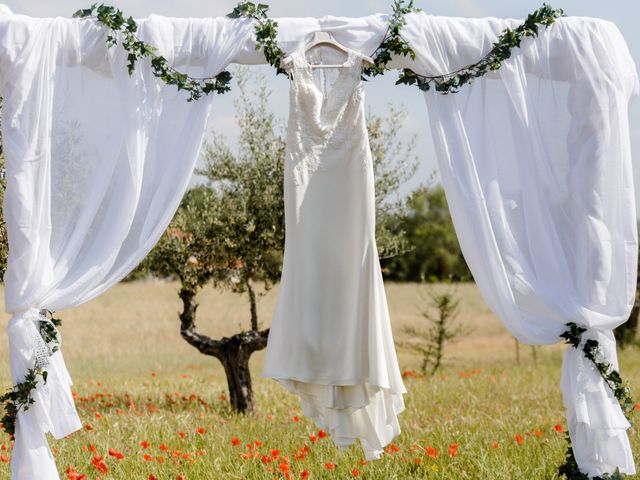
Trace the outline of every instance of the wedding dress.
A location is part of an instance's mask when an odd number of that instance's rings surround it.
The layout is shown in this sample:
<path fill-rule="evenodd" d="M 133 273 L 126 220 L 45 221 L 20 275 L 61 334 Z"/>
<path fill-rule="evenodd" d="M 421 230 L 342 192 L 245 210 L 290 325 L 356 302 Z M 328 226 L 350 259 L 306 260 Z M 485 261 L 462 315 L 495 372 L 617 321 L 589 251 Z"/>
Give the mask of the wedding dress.
<path fill-rule="evenodd" d="M 291 77 L 290 106 L 284 181 L 286 232 L 283 274 L 269 338 L 263 376 L 276 379 L 300 398 L 304 414 L 330 433 L 334 442 L 344 449 L 359 439 L 367 459 L 378 458 L 387 444 L 400 433 L 397 415 L 404 409 L 403 396 L 405 392 L 397 361 L 375 239 L 375 201 L 373 167 L 365 120 L 364 95 L 361 79 L 363 56 L 350 50 L 347 54 L 328 47 L 317 47 L 307 52 L 301 49 L 292 54 L 288 69 Z M 312 68 L 311 64 L 342 65 L 334 67 Z"/>

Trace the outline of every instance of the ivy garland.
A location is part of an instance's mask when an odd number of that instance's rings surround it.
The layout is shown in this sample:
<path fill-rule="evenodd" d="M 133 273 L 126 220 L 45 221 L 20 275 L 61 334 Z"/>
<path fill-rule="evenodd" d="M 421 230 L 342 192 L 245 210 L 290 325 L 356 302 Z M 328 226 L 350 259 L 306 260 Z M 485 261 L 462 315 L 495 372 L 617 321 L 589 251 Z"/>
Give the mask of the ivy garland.
<path fill-rule="evenodd" d="M 0 403 L 4 411 L 1 421 L 3 430 L 12 437 L 15 435 L 15 423 L 19 410 L 27 411 L 35 401 L 31 394 L 32 390 L 36 389 L 39 381 L 46 385 L 48 376 L 48 372 L 43 368 L 47 365 L 39 365 L 37 361 L 33 368 L 27 370 L 24 380 L 13 387 L 0 397 Z M 39 327 L 39 332 L 48 349 L 49 357 L 60 349 L 60 343 L 56 327 L 61 326 L 61 320 L 52 317 L 52 312 L 43 309 L 40 313 L 41 317 Z"/>
<path fill-rule="evenodd" d="M 278 25 L 276 21 L 268 17 L 269 6 L 265 4 L 255 4 L 249 1 L 239 3 L 227 17 L 232 19 L 241 18 L 253 18 L 257 23 L 255 28 L 256 40 L 256 50 L 262 50 L 267 62 L 276 69 L 276 75 L 281 74 L 286 74 L 286 72 L 281 66 L 281 61 L 287 54 L 277 45 L 277 29 Z"/>
<path fill-rule="evenodd" d="M 511 57 L 513 49 L 520 46 L 524 37 L 538 37 L 540 26 L 548 27 L 565 15 L 563 10 L 554 8 L 545 3 L 541 8 L 528 15 L 525 21 L 514 29 L 506 28 L 501 34 L 487 55 L 477 62 L 450 73 L 434 76 L 426 76 L 417 74 L 409 69 L 403 69 L 396 84 L 416 85 L 422 91 L 427 91 L 434 87 L 436 92 L 444 94 L 456 93 L 463 85 L 471 83 L 474 79 L 479 78 L 492 71 L 496 71 L 501 68 L 503 62 Z M 407 55 L 404 51 L 392 51 L 393 53 Z M 409 56 L 415 59 L 413 52 Z M 395 3 L 403 3 L 399 0 Z"/>
<path fill-rule="evenodd" d="M 416 54 L 408 43 L 401 35 L 402 28 L 406 25 L 406 15 L 410 13 L 422 11 L 413 5 L 414 1 L 410 0 L 405 6 L 405 0 L 394 0 L 393 8 L 393 12 L 389 19 L 387 30 L 381 43 L 371 56 L 374 60 L 374 65 L 365 69 L 364 75 L 374 77 L 383 74 L 388 70 L 387 65 L 391 60 L 393 55 L 409 56 L 414 61 L 416 57 Z"/>
<path fill-rule="evenodd" d="M 581 346 L 584 357 L 591 361 L 618 401 L 626 418 L 631 422 L 636 407 L 629 386 L 623 381 L 619 372 L 609 363 L 601 360 L 603 356 L 598 340 L 588 339 L 583 343 L 583 334 L 588 330 L 572 322 L 565 325 L 569 328 L 559 336 L 565 339 L 565 343 L 578 350 Z M 568 448 L 565 454 L 565 463 L 559 467 L 558 473 L 572 480 L 589 480 L 589 477 L 580 471 L 574 455 L 569 434 L 567 433 Z M 617 469 L 611 474 L 606 474 L 600 477 L 595 477 L 594 480 L 620 480 L 627 477 Z"/>
<path fill-rule="evenodd" d="M 107 39 L 107 47 L 117 46 L 119 39 L 123 48 L 128 52 L 127 61 L 129 76 L 133 73 L 137 62 L 143 58 L 150 58 L 152 74 L 168 85 L 174 85 L 180 90 L 184 90 L 189 93 L 188 101 L 193 101 L 212 93 L 222 94 L 230 90 L 231 74 L 225 70 L 212 77 L 193 77 L 181 72 L 169 65 L 168 61 L 162 56 L 157 54 L 156 48 L 140 40 L 136 34 L 138 29 L 136 21 L 131 17 L 125 17 L 122 11 L 112 6 L 94 4 L 86 9 L 81 9 L 74 13 L 73 18 L 91 18 L 95 19 L 110 30 Z"/>

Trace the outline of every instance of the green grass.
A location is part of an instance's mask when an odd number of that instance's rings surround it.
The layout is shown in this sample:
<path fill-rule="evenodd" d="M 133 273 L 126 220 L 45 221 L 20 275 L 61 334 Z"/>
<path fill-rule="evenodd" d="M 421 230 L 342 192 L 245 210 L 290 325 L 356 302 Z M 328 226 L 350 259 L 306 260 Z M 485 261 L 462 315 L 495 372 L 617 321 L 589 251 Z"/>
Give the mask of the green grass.
<path fill-rule="evenodd" d="M 160 479 L 258 479 L 286 478 L 281 469 L 290 469 L 291 478 L 299 478 L 304 469 L 312 480 L 354 478 L 352 469 L 357 469 L 361 479 L 554 479 L 566 447 L 564 435 L 556 431 L 554 425 L 566 426 L 559 385 L 563 346 L 538 348 L 536 362 L 529 347 L 521 346 L 521 364 L 516 364 L 513 340 L 485 308 L 474 285 L 459 285 L 456 293 L 462 300 L 460 319 L 475 329 L 473 334 L 448 349 L 442 373 L 434 378 L 407 378 L 406 410 L 400 417 L 403 433 L 383 459 L 361 465 L 362 454 L 359 446 L 340 452 L 327 437 L 312 443 L 309 437 L 318 433 L 317 428 L 301 415 L 297 400 L 273 381 L 258 378 L 264 353 L 257 353 L 252 360 L 257 409 L 248 416 L 237 416 L 228 409 L 223 371 L 216 360 L 199 354 L 179 337 L 177 284 L 122 284 L 91 303 L 59 315 L 63 320 L 63 351 L 78 394 L 77 407 L 86 429 L 61 440 L 52 440 L 61 477 L 70 465 L 92 479 L 148 479 L 151 474 Z M 201 331 L 217 336 L 233 333 L 249 318 L 244 297 L 208 290 L 201 298 Z M 387 288 L 397 341 L 403 341 L 402 326 L 421 322 L 419 286 L 389 284 Z M 633 349 L 621 353 L 621 369 L 636 391 L 640 391 L 640 351 Z M 270 292 L 260 300 L 260 315 L 267 325 L 277 292 Z M 420 362 L 410 351 L 398 349 L 402 369 L 416 370 Z M 92 444 L 105 461 L 109 473 L 103 475 L 92 464 Z M 640 435 L 635 429 L 629 432 L 635 453 L 640 451 Z M 0 461 L 0 479 L 9 479 L 9 465 Z M 6 350 L 1 380 L 9 386 Z M 122 461 L 108 455 L 109 447 L 125 455 Z M 280 452 L 275 460 L 263 464 L 262 457 L 273 458 L 272 449 Z M 294 457 L 304 446 L 309 448 L 303 459 Z M 448 447 L 458 444 L 456 457 L 451 455 Z M 146 450 L 139 444 L 145 440 L 151 444 Z M 152 456 L 154 461 L 144 461 L 144 454 Z M 516 441 L 516 434 L 523 438 L 521 446 Z M 336 466 L 331 470 L 325 466 L 328 462 Z M 6 435 L 0 443 L 9 444 Z M 241 445 L 231 444 L 236 437 Z"/>

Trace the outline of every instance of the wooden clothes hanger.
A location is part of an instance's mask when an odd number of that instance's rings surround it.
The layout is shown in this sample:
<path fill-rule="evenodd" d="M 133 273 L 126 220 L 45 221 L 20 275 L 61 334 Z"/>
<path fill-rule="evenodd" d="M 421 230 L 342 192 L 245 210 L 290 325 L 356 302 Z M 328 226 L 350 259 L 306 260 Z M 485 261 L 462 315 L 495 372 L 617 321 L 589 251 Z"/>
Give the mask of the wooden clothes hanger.
<path fill-rule="evenodd" d="M 351 49 L 349 49 L 335 40 L 331 33 L 324 31 L 316 31 L 313 38 L 306 46 L 304 50 L 305 54 L 312 49 L 318 46 L 323 45 L 330 46 L 344 53 L 349 53 Z M 312 68 L 335 68 L 342 67 L 345 66 L 341 64 L 337 65 L 313 64 L 308 64 Z M 374 61 L 368 56 L 363 56 L 363 63 L 367 63 L 371 66 L 374 65 Z M 292 59 L 289 55 L 282 62 L 282 66 L 284 67 L 291 63 Z"/>

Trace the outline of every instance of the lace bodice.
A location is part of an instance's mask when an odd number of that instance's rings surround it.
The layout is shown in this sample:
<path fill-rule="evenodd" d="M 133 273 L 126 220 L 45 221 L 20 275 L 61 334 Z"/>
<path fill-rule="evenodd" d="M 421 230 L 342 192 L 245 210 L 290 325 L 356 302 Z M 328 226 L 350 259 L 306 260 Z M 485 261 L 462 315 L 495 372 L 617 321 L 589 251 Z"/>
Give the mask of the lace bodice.
<path fill-rule="evenodd" d="M 317 48 L 307 53 L 302 48 L 291 55 L 292 61 L 289 68 L 289 72 L 292 84 L 290 90 L 290 107 L 288 133 L 288 151 L 287 160 L 293 163 L 294 181 L 299 185 L 306 182 L 315 171 L 326 166 L 331 166 L 333 162 L 348 159 L 366 164 L 370 157 L 364 110 L 364 97 L 361 79 L 363 55 L 350 50 L 346 55 L 331 48 Z M 334 68 L 313 68 L 312 64 L 342 65 Z"/>

